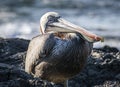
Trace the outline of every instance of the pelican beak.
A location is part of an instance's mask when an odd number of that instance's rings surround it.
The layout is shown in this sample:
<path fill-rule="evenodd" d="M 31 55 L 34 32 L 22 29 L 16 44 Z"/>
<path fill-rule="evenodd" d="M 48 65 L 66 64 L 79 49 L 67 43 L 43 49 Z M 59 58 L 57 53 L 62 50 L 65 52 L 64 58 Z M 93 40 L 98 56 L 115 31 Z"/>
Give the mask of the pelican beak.
<path fill-rule="evenodd" d="M 49 24 L 48 28 L 46 30 L 50 31 L 59 32 L 66 32 L 73 33 L 77 32 L 81 34 L 84 38 L 86 40 L 90 42 L 95 42 L 99 41 L 103 42 L 104 40 L 104 38 L 96 35 L 97 34 L 94 34 L 91 32 L 87 30 L 82 27 L 78 26 L 67 21 L 62 18 L 60 18 L 59 17 L 58 22 L 56 22 Z"/>

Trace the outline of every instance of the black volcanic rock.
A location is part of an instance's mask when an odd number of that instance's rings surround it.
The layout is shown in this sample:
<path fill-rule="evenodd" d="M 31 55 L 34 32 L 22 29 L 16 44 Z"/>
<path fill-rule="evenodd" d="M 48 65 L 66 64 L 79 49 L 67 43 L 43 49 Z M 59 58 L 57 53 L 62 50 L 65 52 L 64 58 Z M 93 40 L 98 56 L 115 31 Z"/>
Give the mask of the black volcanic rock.
<path fill-rule="evenodd" d="M 88 58 L 88 61 L 86 66 L 82 72 L 80 74 L 69 80 L 69 86 L 72 87 L 120 87 L 120 51 L 116 48 L 108 46 L 105 46 L 101 48 L 94 48 L 92 53 L 91 57 Z M 30 75 L 25 72 L 24 69 L 25 58 L 27 49 L 29 42 L 29 40 L 20 39 L 18 38 L 14 38 L 8 39 L 0 38 L 0 87 L 43 87 L 44 85 L 47 87 L 53 87 L 53 84 L 49 83 L 51 82 L 44 81 L 39 78 L 34 78 Z M 57 84 L 54 86 L 59 87 L 63 87 L 63 85 L 61 84 Z"/>
<path fill-rule="evenodd" d="M 6 57 L 7 55 L 7 57 L 17 53 L 19 52 L 23 52 L 26 51 L 29 43 L 29 41 L 27 40 L 15 38 L 11 38 L 7 39 L 0 38 L 0 57 Z"/>

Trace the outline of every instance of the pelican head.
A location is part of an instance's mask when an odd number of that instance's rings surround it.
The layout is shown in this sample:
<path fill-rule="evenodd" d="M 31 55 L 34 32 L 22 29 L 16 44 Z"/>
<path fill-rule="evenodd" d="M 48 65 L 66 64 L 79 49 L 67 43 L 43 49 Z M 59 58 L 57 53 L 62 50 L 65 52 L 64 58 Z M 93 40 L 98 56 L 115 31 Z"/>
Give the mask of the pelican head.
<path fill-rule="evenodd" d="M 48 12 L 46 13 L 41 17 L 40 22 L 40 27 L 42 34 L 49 33 L 56 33 L 60 32 L 71 33 L 76 33 L 76 32 L 81 34 L 83 38 L 89 42 L 103 41 L 103 37 L 97 36 L 99 35 L 94 34 L 87 30 L 82 27 L 78 26 L 67 21 L 61 17 L 58 13 L 54 12 Z"/>

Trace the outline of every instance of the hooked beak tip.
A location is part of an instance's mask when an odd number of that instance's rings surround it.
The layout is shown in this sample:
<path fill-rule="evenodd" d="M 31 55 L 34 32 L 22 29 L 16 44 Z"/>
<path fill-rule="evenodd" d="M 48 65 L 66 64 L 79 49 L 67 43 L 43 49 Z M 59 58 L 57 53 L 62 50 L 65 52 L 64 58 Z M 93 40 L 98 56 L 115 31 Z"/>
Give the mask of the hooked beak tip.
<path fill-rule="evenodd" d="M 101 37 L 101 42 L 104 42 L 104 37 Z"/>
<path fill-rule="evenodd" d="M 104 42 L 104 37 L 95 37 L 95 42 L 99 41 Z"/>

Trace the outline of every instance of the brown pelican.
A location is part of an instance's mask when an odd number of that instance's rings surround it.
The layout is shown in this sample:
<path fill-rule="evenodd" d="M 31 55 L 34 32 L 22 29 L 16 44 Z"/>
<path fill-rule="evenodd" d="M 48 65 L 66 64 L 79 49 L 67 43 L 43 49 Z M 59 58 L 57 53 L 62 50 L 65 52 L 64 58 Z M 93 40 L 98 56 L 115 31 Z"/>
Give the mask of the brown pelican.
<path fill-rule="evenodd" d="M 25 71 L 30 74 L 34 75 L 35 77 L 39 77 L 42 79 L 50 81 L 50 82 L 59 83 L 65 82 L 67 80 L 80 73 L 80 72 L 83 68 L 85 65 L 87 57 L 90 55 L 92 48 L 93 42 L 103 40 L 103 38 L 86 30 L 83 28 L 73 24 L 63 19 L 58 13 L 54 12 L 48 12 L 41 17 L 40 24 L 40 29 L 42 33 L 42 35 L 37 36 L 33 38 L 30 42 L 27 53 L 26 58 L 25 67 Z"/>

